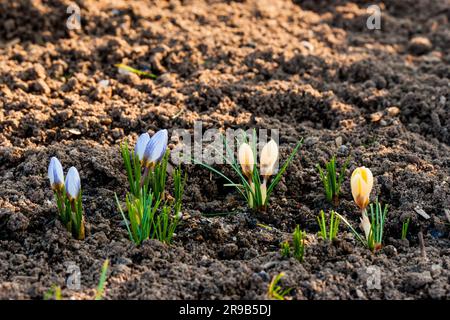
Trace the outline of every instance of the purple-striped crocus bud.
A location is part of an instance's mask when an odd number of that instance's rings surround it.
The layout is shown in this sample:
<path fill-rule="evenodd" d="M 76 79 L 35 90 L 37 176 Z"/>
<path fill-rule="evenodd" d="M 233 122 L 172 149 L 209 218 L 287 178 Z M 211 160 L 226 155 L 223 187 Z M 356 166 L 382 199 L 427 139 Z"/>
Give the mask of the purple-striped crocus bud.
<path fill-rule="evenodd" d="M 167 148 L 168 138 L 168 133 L 166 129 L 162 129 L 152 136 L 145 149 L 143 159 L 144 166 L 148 167 L 152 167 L 164 157 Z"/>
<path fill-rule="evenodd" d="M 51 187 L 54 190 L 61 190 L 64 186 L 64 177 L 63 170 L 62 166 L 60 162 L 56 157 L 52 157 L 48 168 L 48 177 L 50 181 Z"/>
<path fill-rule="evenodd" d="M 141 162 L 143 159 L 145 150 L 147 145 L 150 140 L 150 137 L 148 133 L 144 133 L 140 135 L 136 143 L 134 151 L 135 153 L 135 157 L 136 155 Z"/>
<path fill-rule="evenodd" d="M 71 167 L 68 172 L 66 178 L 65 183 L 65 187 L 67 195 L 69 199 L 69 200 L 73 200 L 77 199 L 80 194 L 81 189 L 81 185 L 79 173 L 75 167 Z"/>

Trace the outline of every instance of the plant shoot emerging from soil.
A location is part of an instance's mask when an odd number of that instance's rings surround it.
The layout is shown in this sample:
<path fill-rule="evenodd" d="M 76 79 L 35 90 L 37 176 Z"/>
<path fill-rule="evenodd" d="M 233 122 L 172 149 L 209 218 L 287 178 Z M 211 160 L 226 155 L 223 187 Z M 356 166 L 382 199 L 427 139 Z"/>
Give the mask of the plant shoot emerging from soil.
<path fill-rule="evenodd" d="M 109 265 L 109 259 L 106 259 L 103 264 L 102 266 L 101 273 L 98 285 L 96 290 L 96 294 L 94 300 L 101 300 L 103 299 L 106 283 L 107 274 Z"/>
<path fill-rule="evenodd" d="M 62 300 L 62 294 L 61 287 L 57 286 L 58 285 L 54 285 L 44 293 L 43 300 L 55 300 L 59 301 Z"/>
<path fill-rule="evenodd" d="M 283 289 L 279 284 L 279 283 L 281 279 L 285 274 L 282 272 L 273 277 L 268 287 L 268 290 L 267 295 L 269 299 L 280 300 L 290 300 L 286 296 L 291 292 L 292 288 Z"/>
<path fill-rule="evenodd" d="M 336 158 L 337 157 L 333 156 L 330 161 L 325 164 L 325 170 L 317 163 L 317 168 L 322 182 L 324 187 L 326 198 L 330 203 L 337 205 L 339 200 L 339 196 L 342 183 L 345 177 L 345 172 L 348 166 L 350 160 L 348 157 L 342 166 L 338 177 L 337 175 L 336 162 Z"/>
<path fill-rule="evenodd" d="M 240 178 L 240 183 L 236 183 L 222 173 L 205 163 L 194 160 L 194 162 L 203 166 L 227 180 L 229 183 L 224 186 L 235 187 L 247 201 L 248 207 L 256 211 L 266 211 L 270 196 L 276 186 L 280 181 L 282 176 L 302 144 L 302 140 L 299 141 L 290 155 L 276 175 L 272 178 L 279 155 L 278 146 L 274 140 L 270 140 L 263 148 L 260 155 L 259 170 L 257 165 L 256 138 L 256 130 L 253 130 L 252 143 L 249 143 L 247 135 L 244 135 L 244 142 L 240 144 L 238 152 L 238 161 L 236 161 L 232 151 L 227 144 L 226 139 L 222 139 L 225 147 L 226 154 L 223 158 L 227 164 L 231 165 L 233 169 Z"/>
<path fill-rule="evenodd" d="M 378 202 L 377 198 L 375 204 L 370 204 L 370 210 L 369 215 L 365 211 L 361 219 L 360 227 L 363 231 L 365 235 L 362 235 L 354 229 L 350 223 L 343 217 L 337 213 L 336 213 L 349 228 L 356 237 L 361 242 L 372 251 L 376 251 L 382 248 L 384 226 L 387 214 L 388 208 L 387 203 L 384 207 Z"/>
<path fill-rule="evenodd" d="M 120 212 L 125 222 L 130 239 L 137 245 L 141 244 L 145 239 L 157 239 L 162 242 L 170 244 L 179 221 L 181 213 L 182 198 L 185 181 L 182 177 L 180 169 L 174 170 L 175 198 L 170 205 L 164 200 L 158 197 L 144 186 L 140 193 L 139 198 L 130 193 L 126 194 L 126 206 L 128 214 L 128 219 L 127 219 L 118 199 L 116 194 L 116 201 Z"/>
<path fill-rule="evenodd" d="M 325 213 L 322 209 L 317 219 L 320 229 L 319 235 L 325 240 L 334 241 L 332 240 L 336 239 L 340 222 L 340 218 L 339 217 L 334 210 L 331 210 L 328 221 L 328 229 L 327 226 L 327 222 L 325 217 Z"/>
<path fill-rule="evenodd" d="M 64 180 L 63 168 L 60 162 L 56 157 L 52 157 L 48 169 L 48 175 L 52 189 L 55 195 L 60 220 L 72 234 L 76 239 L 80 240 L 84 239 L 85 235 L 84 218 L 81 197 L 81 185 L 79 173 L 75 167 L 71 167 L 68 172 L 65 181 Z"/>
<path fill-rule="evenodd" d="M 299 226 L 296 226 L 296 227 L 293 234 L 293 255 L 299 262 L 303 262 L 304 258 L 305 250 L 305 244 L 306 232 L 302 231 Z"/>
<path fill-rule="evenodd" d="M 290 245 L 288 241 L 283 241 L 281 244 L 281 256 L 284 258 L 289 258 L 291 255 L 291 250 Z"/>
<path fill-rule="evenodd" d="M 288 258 L 292 256 L 300 262 L 304 262 L 305 246 L 306 232 L 302 231 L 298 225 L 297 225 L 292 236 L 292 248 L 288 241 L 282 242 L 281 247 L 281 256 L 284 258 Z"/>
<path fill-rule="evenodd" d="M 410 218 L 409 217 L 403 221 L 402 226 L 401 239 L 404 240 L 406 239 L 407 235 L 410 222 Z"/>

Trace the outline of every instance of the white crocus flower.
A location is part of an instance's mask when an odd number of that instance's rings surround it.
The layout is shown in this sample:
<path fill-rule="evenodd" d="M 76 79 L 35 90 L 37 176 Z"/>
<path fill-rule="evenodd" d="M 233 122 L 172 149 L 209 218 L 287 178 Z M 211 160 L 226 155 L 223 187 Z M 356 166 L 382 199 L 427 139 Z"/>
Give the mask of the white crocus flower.
<path fill-rule="evenodd" d="M 168 141 L 168 131 L 165 129 L 163 129 L 154 134 L 151 138 L 147 144 L 144 152 L 143 159 L 144 166 L 148 167 L 152 167 L 163 158 L 166 152 Z"/>
<path fill-rule="evenodd" d="M 261 152 L 260 161 L 260 172 L 263 177 L 267 177 L 272 175 L 275 168 L 275 165 L 278 159 L 279 152 L 278 147 L 276 143 L 272 138 L 263 148 Z"/>
<path fill-rule="evenodd" d="M 56 157 L 52 157 L 48 168 L 48 178 L 49 178 L 52 189 L 55 190 L 61 189 L 64 185 L 64 177 L 63 170 L 62 166 L 60 162 Z"/>
<path fill-rule="evenodd" d="M 355 202 L 361 210 L 365 210 L 369 203 L 370 199 L 370 195 L 373 185 L 374 180 L 372 173 L 369 168 L 363 167 L 359 167 L 354 170 L 351 177 L 351 189 L 353 197 Z"/>
<path fill-rule="evenodd" d="M 148 133 L 144 133 L 140 135 L 136 143 L 134 153 L 135 151 L 135 154 L 141 162 L 143 159 L 145 150 L 147 145 L 150 140 L 150 137 Z"/>
<path fill-rule="evenodd" d="M 240 147 L 238 151 L 238 159 L 240 164 L 242 168 L 242 172 L 250 179 L 252 175 L 255 162 L 254 158 L 253 151 L 249 144 L 245 143 L 243 143 Z"/>
<path fill-rule="evenodd" d="M 75 167 L 71 167 L 68 172 L 66 177 L 65 184 L 66 192 L 69 199 L 70 200 L 72 200 L 77 199 L 80 194 L 81 188 L 81 183 L 79 174 L 76 168 Z"/>

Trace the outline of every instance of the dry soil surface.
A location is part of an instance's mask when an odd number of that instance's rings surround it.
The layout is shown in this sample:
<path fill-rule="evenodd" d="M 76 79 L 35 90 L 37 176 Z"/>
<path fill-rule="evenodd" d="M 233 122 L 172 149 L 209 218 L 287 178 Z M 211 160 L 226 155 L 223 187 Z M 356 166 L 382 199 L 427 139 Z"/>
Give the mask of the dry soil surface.
<path fill-rule="evenodd" d="M 294 299 L 444 299 L 450 297 L 449 221 L 444 211 L 450 209 L 450 26 L 450 3 L 446 0 L 387 0 L 381 3 L 381 30 L 366 29 L 368 1 L 274 1 L 264 0 L 220 1 L 77 1 L 81 9 L 81 30 L 66 29 L 68 0 L 0 0 L 0 299 L 40 299 L 52 285 L 61 285 L 64 298 L 92 299 L 104 259 L 110 258 L 106 299 L 264 299 L 271 278 L 282 271 L 286 274 L 281 283 Z M 152 239 L 138 248 L 130 242 L 114 201 L 114 192 L 123 198 L 128 188 L 118 147 L 125 138 L 134 143 L 139 133 L 161 129 L 193 129 L 194 121 L 202 121 L 204 128 L 279 128 L 283 160 L 301 136 L 305 143 L 276 190 L 267 214 L 256 214 L 248 210 L 237 192 L 223 186 L 223 179 L 194 164 L 182 167 L 188 173 L 183 218 L 171 247 Z M 375 178 L 373 197 L 390 204 L 383 250 L 374 254 L 362 247 L 342 225 L 337 242 L 329 244 L 318 239 L 317 213 L 332 208 L 325 199 L 315 165 L 328 159 L 336 153 L 340 164 L 350 155 L 351 159 L 338 210 L 356 225 L 359 213 L 351 198 L 348 179 L 352 169 L 362 165 L 371 168 Z M 83 200 L 87 223 L 86 241 L 73 240 L 56 219 L 56 207 L 46 174 L 50 156 L 58 156 L 66 170 L 74 164 L 82 174 Z M 288 238 L 297 224 L 309 234 L 304 263 L 280 258 L 279 244 Z M 117 62 L 157 73 L 157 80 L 117 72 Z M 81 289 L 72 290 L 66 286 L 68 265 L 72 263 L 81 269 Z M 400 240 L 401 224 L 408 217 L 412 218 L 407 240 Z M 426 258 L 417 238 L 420 230 L 424 236 Z M 381 278 L 380 287 L 370 286 L 377 271 Z M 429 220 L 416 213 L 423 209 Z"/>

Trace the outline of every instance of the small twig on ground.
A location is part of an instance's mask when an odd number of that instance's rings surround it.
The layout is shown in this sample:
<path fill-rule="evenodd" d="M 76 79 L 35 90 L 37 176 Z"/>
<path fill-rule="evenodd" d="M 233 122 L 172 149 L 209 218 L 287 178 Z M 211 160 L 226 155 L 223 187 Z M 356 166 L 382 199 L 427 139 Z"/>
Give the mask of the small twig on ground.
<path fill-rule="evenodd" d="M 444 209 L 445 214 L 447 219 L 449 222 L 450 224 L 450 210 L 446 209 Z"/>
<path fill-rule="evenodd" d="M 418 233 L 419 244 L 422 258 L 424 259 L 428 259 L 427 258 L 425 247 L 423 235 L 423 233 L 424 232 L 420 231 Z"/>
<path fill-rule="evenodd" d="M 171 117 L 172 120 L 176 119 L 186 110 L 182 109 L 181 110 L 176 113 L 176 114 Z"/>

